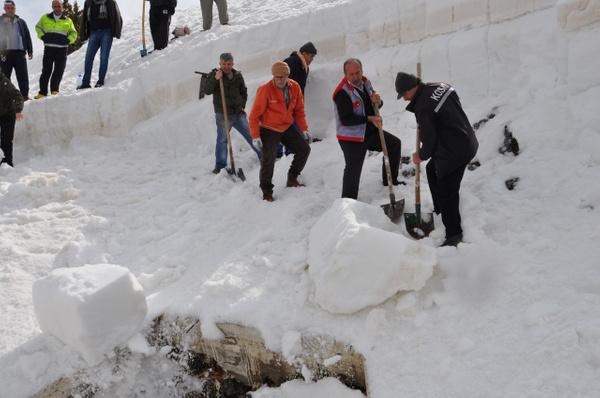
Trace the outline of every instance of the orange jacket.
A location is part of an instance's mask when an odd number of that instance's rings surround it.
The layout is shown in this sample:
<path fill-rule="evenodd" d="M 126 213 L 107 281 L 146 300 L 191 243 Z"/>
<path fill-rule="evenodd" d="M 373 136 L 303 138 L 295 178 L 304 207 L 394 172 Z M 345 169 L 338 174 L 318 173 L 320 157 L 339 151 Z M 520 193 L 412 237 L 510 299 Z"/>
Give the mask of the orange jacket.
<path fill-rule="evenodd" d="M 285 101 L 282 91 L 275 85 L 273 79 L 258 87 L 249 118 L 250 129 L 252 138 L 260 138 L 259 127 L 282 133 L 286 130 L 296 121 L 301 131 L 307 131 L 308 127 L 306 122 L 303 97 L 299 84 L 288 78 L 290 101 L 289 106 L 286 110 Z"/>

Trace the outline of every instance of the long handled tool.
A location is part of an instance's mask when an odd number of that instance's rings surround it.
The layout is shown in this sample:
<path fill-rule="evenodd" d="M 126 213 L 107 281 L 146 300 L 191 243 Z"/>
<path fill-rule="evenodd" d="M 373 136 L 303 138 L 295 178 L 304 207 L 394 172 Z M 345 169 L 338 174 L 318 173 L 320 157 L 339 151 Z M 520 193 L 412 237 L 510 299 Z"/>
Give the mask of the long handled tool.
<path fill-rule="evenodd" d="M 141 57 L 147 56 L 148 53 L 147 52 L 145 41 L 145 8 L 146 0 L 141 0 L 143 1 L 143 5 L 142 24 L 142 38 L 143 46 L 142 50 L 140 50 Z"/>
<path fill-rule="evenodd" d="M 414 238 L 419 239 L 426 237 L 435 229 L 433 215 L 432 213 L 421 213 L 420 196 L 420 164 L 415 164 L 415 213 L 404 213 L 407 232 Z M 419 130 L 417 127 L 416 134 L 416 152 L 419 153 L 420 145 Z M 421 78 L 421 64 L 417 63 L 417 69 L 418 77 Z"/>
<path fill-rule="evenodd" d="M 378 128 L 384 156 L 384 163 L 386 171 L 390 198 L 390 204 L 381 205 L 386 215 L 390 218 L 392 222 L 398 222 L 402 217 L 405 202 L 403 198 L 399 201 L 396 201 L 393 191 L 393 184 L 392 180 L 390 163 L 384 134 L 381 123 L 378 123 Z M 374 104 L 376 115 L 380 117 L 379 107 L 378 104 Z"/>
<path fill-rule="evenodd" d="M 225 126 L 227 134 L 227 138 L 228 144 L 229 154 L 231 165 L 231 170 L 227 170 L 230 175 L 236 174 L 242 181 L 246 180 L 245 176 L 241 168 L 238 169 L 237 174 L 236 171 L 232 147 L 228 118 L 225 96 L 223 80 L 225 76 L 224 75 L 219 79 L 220 85 L 220 89 L 224 116 Z"/>

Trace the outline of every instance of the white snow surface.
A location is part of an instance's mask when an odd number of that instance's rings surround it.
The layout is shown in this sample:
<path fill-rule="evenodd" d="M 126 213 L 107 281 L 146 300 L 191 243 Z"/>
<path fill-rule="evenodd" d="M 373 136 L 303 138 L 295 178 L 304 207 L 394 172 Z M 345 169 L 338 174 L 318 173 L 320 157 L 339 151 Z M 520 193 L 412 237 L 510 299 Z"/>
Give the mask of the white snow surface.
<path fill-rule="evenodd" d="M 600 228 L 600 112 L 600 55 L 600 17 L 597 0 L 380 0 L 230 0 L 231 27 L 217 26 L 202 34 L 199 5 L 178 9 L 171 25 L 189 24 L 194 33 L 172 42 L 167 49 L 140 59 L 141 20 L 126 22 L 122 39 L 114 41 L 106 84 L 102 89 L 75 91 L 76 76 L 83 71 L 85 48 L 70 56 L 59 96 L 27 102 L 15 135 L 15 168 L 0 167 L 0 397 L 29 397 L 61 377 L 75 374 L 102 388 L 97 397 L 182 396 L 182 386 L 195 386 L 166 356 L 167 350 L 154 350 L 139 335 L 126 344 L 133 353 L 117 366 L 111 353 L 96 367 L 89 367 L 78 351 L 42 331 L 33 310 L 32 286 L 36 280 L 60 268 L 104 264 L 125 266 L 143 287 L 148 305 L 145 326 L 162 313 L 200 318 L 205 338 L 222 338 L 216 322 L 234 322 L 258 329 L 270 349 L 295 353 L 299 333 L 324 334 L 351 345 L 365 356 L 370 397 L 597 397 L 600 390 Z M 456 248 L 438 248 L 445 234 L 440 218 L 435 218 L 436 230 L 427 238 L 412 243 L 423 253 L 436 251 L 433 273 L 420 290 L 398 292 L 353 314 L 333 314 L 319 305 L 310 256 L 311 235 L 322 216 L 339 204 L 344 158 L 335 137 L 331 96 L 342 77 L 342 62 L 356 56 L 383 99 L 384 128 L 402 139 L 404 157 L 414 152 L 415 120 L 394 93 L 393 80 L 398 71 L 416 72 L 416 62 L 422 62 L 424 81 L 446 81 L 454 86 L 472 123 L 479 122 L 479 168 L 466 173 L 460 193 L 465 242 Z M 291 159 L 286 156 L 275 165 L 275 203 L 262 202 L 258 182 L 259 162 L 239 135 L 233 131 L 236 166 L 243 168 L 248 181 L 236 183 L 224 173 L 213 175 L 216 131 L 211 97 L 198 101 L 199 72 L 217 67 L 219 53 L 231 51 L 248 84 L 250 110 L 257 86 L 270 78 L 270 66 L 310 40 L 318 47 L 306 90 L 307 119 L 312 135 L 324 140 L 315 144 L 301 179 L 307 188 L 285 189 L 285 178 Z M 380 181 L 381 153 L 366 158 L 358 200 L 376 210 L 390 198 Z M 313 383 L 308 380 L 287 383 L 273 392 L 274 396 L 352 396 L 353 392 L 330 381 Z M 521 145 L 519 156 L 499 154 L 507 127 Z M 414 183 L 408 178 L 408 185 L 395 188 L 396 198 L 406 199 L 406 212 L 414 212 Z M 42 57 L 39 53 L 29 65 L 32 93 L 36 93 Z M 375 253 L 366 248 L 354 260 L 372 269 Z M 403 223 L 384 228 L 402 240 L 409 239 Z M 426 181 L 422 181 L 423 212 L 432 211 Z M 362 223 L 380 229 L 381 214 Z M 330 282 L 329 297 L 346 291 Z M 505 180 L 519 178 L 515 190 L 507 190 Z M 390 258 L 399 251 L 389 247 Z"/>
<path fill-rule="evenodd" d="M 91 367 L 101 362 L 105 354 L 110 353 L 114 347 L 125 343 L 138 332 L 147 314 L 146 299 L 142 287 L 127 268 L 109 264 L 97 264 L 71 268 L 57 268 L 48 275 L 37 280 L 33 286 L 33 303 L 37 321 L 41 330 L 56 337 L 67 345 L 77 350 Z"/>

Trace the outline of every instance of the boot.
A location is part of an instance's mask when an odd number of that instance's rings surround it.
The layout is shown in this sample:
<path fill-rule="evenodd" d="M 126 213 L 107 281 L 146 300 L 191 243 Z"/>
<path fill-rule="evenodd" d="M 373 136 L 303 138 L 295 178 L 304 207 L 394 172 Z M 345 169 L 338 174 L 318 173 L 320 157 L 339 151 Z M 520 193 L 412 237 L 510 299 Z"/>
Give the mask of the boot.
<path fill-rule="evenodd" d="M 298 182 L 297 178 L 298 176 L 294 174 L 290 173 L 288 173 L 288 177 L 286 187 L 305 187 L 305 184 L 302 184 Z"/>
<path fill-rule="evenodd" d="M 452 246 L 456 247 L 460 243 L 461 243 L 463 238 L 463 234 L 459 232 L 459 234 L 454 235 L 445 239 L 441 246 L 444 247 L 448 246 Z"/>
<path fill-rule="evenodd" d="M 273 196 L 273 192 L 271 191 L 269 191 L 263 190 L 263 200 L 265 200 L 268 202 L 274 202 L 275 200 Z"/>

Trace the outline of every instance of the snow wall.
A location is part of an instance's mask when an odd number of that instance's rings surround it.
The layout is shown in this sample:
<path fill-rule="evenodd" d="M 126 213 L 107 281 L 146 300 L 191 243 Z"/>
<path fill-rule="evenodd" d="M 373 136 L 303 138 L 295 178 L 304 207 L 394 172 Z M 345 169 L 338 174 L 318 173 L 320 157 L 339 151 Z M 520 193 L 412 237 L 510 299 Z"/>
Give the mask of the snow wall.
<path fill-rule="evenodd" d="M 236 67 L 243 70 L 249 90 L 248 110 L 252 104 L 256 86 L 270 78 L 270 64 L 284 58 L 306 41 L 313 41 L 318 49 L 318 57 L 311 68 L 319 72 L 316 82 L 306 94 L 319 99 L 310 98 L 307 114 L 321 112 L 321 120 L 332 119 L 330 96 L 342 76 L 341 64 L 348 56 L 363 59 L 366 73 L 382 93 L 393 95 L 393 78 L 401 70 L 415 73 L 415 63 L 423 62 L 423 80 L 447 81 L 460 88 L 461 97 L 467 106 L 519 84 L 518 79 L 534 79 L 532 71 L 509 70 L 506 65 L 521 65 L 520 59 L 540 56 L 555 63 L 556 70 L 555 86 L 566 85 L 574 119 L 594 129 L 600 124 L 598 112 L 590 111 L 600 92 L 600 58 L 579 43 L 588 42 L 579 38 L 591 33 L 581 27 L 600 21 L 600 0 L 382 0 L 378 1 L 351 0 L 323 6 L 314 12 L 288 16 L 276 13 L 262 24 L 245 26 L 241 24 L 218 36 L 204 34 L 198 29 L 175 45 L 186 45 L 186 50 L 173 53 L 173 48 L 142 58 L 129 50 L 138 36 L 114 41 L 107 86 L 101 90 L 75 91 L 75 78 L 82 69 L 86 47 L 70 56 L 59 96 L 31 102 L 27 105 L 25 120 L 17 126 L 16 142 L 36 154 L 54 150 L 58 155 L 74 141 L 86 142 L 91 137 L 119 137 L 160 140 L 163 133 L 170 137 L 161 144 L 172 145 L 174 135 L 182 135 L 175 142 L 193 146 L 198 125 L 214 126 L 211 99 L 198 103 L 199 76 L 194 71 L 207 71 L 216 66 L 220 52 L 235 51 Z M 164 112 L 172 112 L 193 101 L 199 104 L 196 110 L 174 113 L 173 117 L 189 119 L 185 131 L 169 131 L 167 126 L 152 126 L 152 116 Z M 536 54 L 535 46 L 521 43 L 521 39 L 536 34 L 554 42 L 555 54 Z M 510 25 L 512 19 L 539 13 L 544 22 L 538 27 L 534 16 L 526 31 Z M 332 124 L 310 128 L 315 135 L 323 138 Z M 139 20 L 127 22 L 133 32 L 141 32 Z M 369 55 L 380 60 L 383 53 L 387 62 L 369 65 Z M 32 92 L 36 89 L 38 73 L 31 76 Z M 555 23 L 551 30 L 547 25 L 549 18 Z M 119 47 L 128 53 L 119 55 Z M 586 65 L 584 70 L 573 65 Z M 540 29 L 548 29 L 547 36 Z"/>

